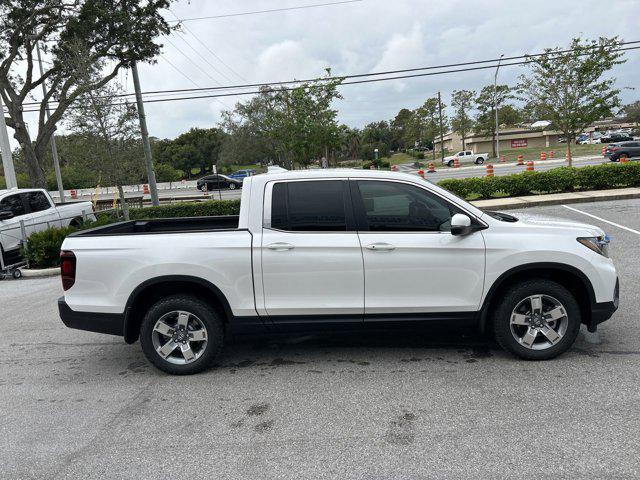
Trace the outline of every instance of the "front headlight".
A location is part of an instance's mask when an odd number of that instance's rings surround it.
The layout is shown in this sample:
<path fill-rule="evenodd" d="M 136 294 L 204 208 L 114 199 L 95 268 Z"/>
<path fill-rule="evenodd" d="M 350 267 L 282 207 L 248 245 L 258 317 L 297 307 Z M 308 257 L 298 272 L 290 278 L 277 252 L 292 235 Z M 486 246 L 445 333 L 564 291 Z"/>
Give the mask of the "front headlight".
<path fill-rule="evenodd" d="M 577 241 L 593 251 L 606 257 L 608 257 L 608 246 L 610 242 L 608 235 L 604 235 L 597 237 L 581 237 L 577 238 Z"/>

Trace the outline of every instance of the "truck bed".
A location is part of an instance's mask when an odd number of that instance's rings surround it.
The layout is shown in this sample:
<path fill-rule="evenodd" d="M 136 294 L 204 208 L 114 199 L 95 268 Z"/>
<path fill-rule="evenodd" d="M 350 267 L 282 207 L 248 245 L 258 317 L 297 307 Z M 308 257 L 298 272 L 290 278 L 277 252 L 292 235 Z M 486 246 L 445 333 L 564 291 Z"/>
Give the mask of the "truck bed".
<path fill-rule="evenodd" d="M 123 235 L 152 234 L 209 231 L 225 231 L 238 230 L 239 216 L 228 216 L 187 217 L 183 218 L 168 218 L 141 220 L 136 220 L 120 222 L 73 233 L 69 237 L 81 237 Z"/>

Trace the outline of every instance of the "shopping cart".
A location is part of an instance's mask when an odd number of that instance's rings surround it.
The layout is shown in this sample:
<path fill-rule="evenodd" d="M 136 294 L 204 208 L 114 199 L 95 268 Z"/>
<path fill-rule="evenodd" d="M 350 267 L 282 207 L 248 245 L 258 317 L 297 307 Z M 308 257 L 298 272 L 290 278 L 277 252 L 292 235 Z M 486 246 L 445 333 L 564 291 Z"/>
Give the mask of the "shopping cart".
<path fill-rule="evenodd" d="M 12 250 L 7 253 L 0 249 L 0 280 L 3 280 L 9 276 L 13 277 L 15 279 L 19 279 L 23 276 L 20 268 L 27 265 L 27 261 L 23 257 L 19 249 Z"/>

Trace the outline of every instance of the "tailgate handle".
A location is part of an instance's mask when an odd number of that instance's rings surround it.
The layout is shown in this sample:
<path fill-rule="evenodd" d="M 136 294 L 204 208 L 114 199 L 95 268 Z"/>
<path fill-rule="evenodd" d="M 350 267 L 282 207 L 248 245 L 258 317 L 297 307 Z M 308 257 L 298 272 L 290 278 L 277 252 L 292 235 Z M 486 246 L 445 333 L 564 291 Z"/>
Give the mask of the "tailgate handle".
<path fill-rule="evenodd" d="M 281 242 L 277 242 L 267 246 L 270 250 L 279 251 L 285 251 L 290 250 L 294 248 L 294 246 L 288 243 Z"/>
<path fill-rule="evenodd" d="M 367 249 L 375 251 L 391 251 L 395 250 L 395 246 L 385 243 L 375 243 L 366 246 Z"/>

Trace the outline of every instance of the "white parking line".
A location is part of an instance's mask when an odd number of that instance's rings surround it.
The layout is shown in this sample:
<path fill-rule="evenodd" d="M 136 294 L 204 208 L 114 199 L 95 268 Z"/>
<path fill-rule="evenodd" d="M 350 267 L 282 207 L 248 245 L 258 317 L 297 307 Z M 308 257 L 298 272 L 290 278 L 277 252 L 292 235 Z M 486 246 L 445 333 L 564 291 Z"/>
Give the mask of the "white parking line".
<path fill-rule="evenodd" d="M 570 210 L 593 218 L 606 223 L 633 233 L 640 235 L 640 231 L 618 224 L 602 218 L 591 214 L 566 205 L 561 205 L 565 208 Z"/>

